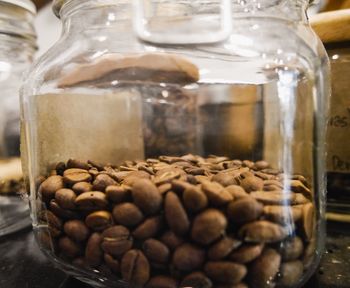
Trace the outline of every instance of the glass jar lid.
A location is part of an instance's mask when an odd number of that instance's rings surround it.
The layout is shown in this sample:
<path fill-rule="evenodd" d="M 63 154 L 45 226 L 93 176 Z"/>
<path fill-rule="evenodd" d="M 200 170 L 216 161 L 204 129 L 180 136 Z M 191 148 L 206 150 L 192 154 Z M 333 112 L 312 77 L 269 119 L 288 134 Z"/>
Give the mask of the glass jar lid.
<path fill-rule="evenodd" d="M 0 0 L 0 2 L 3 2 L 15 5 L 16 6 L 20 7 L 34 14 L 36 14 L 36 8 L 33 2 L 29 0 Z"/>

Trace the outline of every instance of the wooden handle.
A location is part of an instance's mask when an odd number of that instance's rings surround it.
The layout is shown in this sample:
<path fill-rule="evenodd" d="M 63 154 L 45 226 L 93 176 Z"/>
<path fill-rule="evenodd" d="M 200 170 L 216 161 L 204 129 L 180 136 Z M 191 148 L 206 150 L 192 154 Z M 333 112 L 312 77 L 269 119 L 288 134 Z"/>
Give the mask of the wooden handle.
<path fill-rule="evenodd" d="M 310 23 L 312 27 L 324 43 L 336 42 L 349 41 L 350 39 L 350 9 L 341 10 L 321 13 L 315 15 L 310 18 Z"/>

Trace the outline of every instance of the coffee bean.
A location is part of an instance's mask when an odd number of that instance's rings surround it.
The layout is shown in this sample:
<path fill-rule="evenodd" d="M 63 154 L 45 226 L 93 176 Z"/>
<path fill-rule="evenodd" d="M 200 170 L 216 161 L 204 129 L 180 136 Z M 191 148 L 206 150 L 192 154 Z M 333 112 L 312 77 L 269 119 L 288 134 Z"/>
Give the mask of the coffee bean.
<path fill-rule="evenodd" d="M 39 215 L 39 219 L 48 225 L 48 230 L 51 236 L 52 237 L 54 238 L 59 237 L 62 231 L 62 227 L 63 225 L 61 219 L 60 219 L 54 214 L 50 211 L 41 211 Z"/>
<path fill-rule="evenodd" d="M 225 188 L 231 195 L 232 195 L 233 199 L 238 199 L 246 197 L 249 197 L 249 195 L 241 186 L 235 185 L 231 185 Z"/>
<path fill-rule="evenodd" d="M 279 270 L 281 261 L 281 257 L 274 249 L 268 248 L 263 251 L 262 255 L 253 262 L 250 267 L 248 278 L 249 284 L 253 287 L 262 288 L 275 287 L 275 283 L 274 281 L 277 274 Z"/>
<path fill-rule="evenodd" d="M 270 206 L 265 206 L 263 210 L 265 218 L 271 221 L 276 222 L 280 224 L 285 225 L 292 222 L 296 222 L 300 220 L 302 216 L 302 212 L 301 209 L 289 206 L 277 206 L 274 205 Z"/>
<path fill-rule="evenodd" d="M 174 180 L 171 182 L 172 188 L 172 190 L 178 193 L 183 193 L 187 188 L 191 188 L 194 186 L 183 180 Z"/>
<path fill-rule="evenodd" d="M 179 168 L 175 168 L 171 167 L 172 168 L 165 168 L 156 172 L 154 180 L 154 183 L 159 186 L 160 185 L 171 182 L 172 180 L 180 178 L 181 175 L 186 175 L 186 174 L 183 170 Z"/>
<path fill-rule="evenodd" d="M 191 272 L 201 268 L 205 260 L 205 251 L 196 246 L 193 245 L 188 243 L 186 243 L 176 248 L 176 249 L 173 255 L 173 259 L 172 262 L 176 269 L 181 270 L 179 271 Z"/>
<path fill-rule="evenodd" d="M 307 187 L 306 187 L 302 181 L 298 180 L 291 180 L 290 186 L 291 184 L 291 190 L 294 192 L 301 193 L 306 197 L 310 199 L 312 198 L 311 190 Z"/>
<path fill-rule="evenodd" d="M 88 237 L 90 233 L 88 228 L 85 224 L 85 223 L 79 220 L 69 220 L 71 221 L 67 221 L 64 225 L 64 231 L 68 237 L 69 236 L 72 239 L 77 242 L 81 242 L 86 240 Z"/>
<path fill-rule="evenodd" d="M 254 167 L 257 170 L 261 170 L 269 168 L 270 165 L 269 164 L 267 161 L 262 160 L 260 161 L 255 162 L 253 169 Z"/>
<path fill-rule="evenodd" d="M 70 168 L 77 168 L 81 169 L 88 170 L 90 169 L 90 165 L 89 167 L 88 163 L 84 162 L 80 160 L 74 159 L 69 159 L 67 162 L 67 166 L 68 170 Z"/>
<path fill-rule="evenodd" d="M 128 282 L 131 287 L 140 288 L 144 286 L 148 281 L 150 277 L 150 268 L 149 263 L 147 259 L 141 251 L 137 250 L 129 250 L 123 257 L 121 263 L 121 271 L 123 280 Z"/>
<path fill-rule="evenodd" d="M 240 282 L 244 278 L 247 273 L 247 268 L 243 265 L 227 261 L 218 261 L 216 262 L 207 262 L 204 268 L 205 273 L 209 276 L 208 277 L 214 281 L 224 284 L 236 284 Z"/>
<path fill-rule="evenodd" d="M 150 174 L 144 171 L 131 171 L 123 180 L 123 184 L 127 186 L 133 186 L 135 182 L 136 182 L 140 179 L 150 179 Z"/>
<path fill-rule="evenodd" d="M 137 239 L 146 239 L 151 238 L 156 236 L 162 228 L 163 226 L 163 221 L 162 217 L 158 216 L 156 216 L 147 219 L 136 228 L 133 232 L 133 236 Z"/>
<path fill-rule="evenodd" d="M 283 261 L 291 261 L 299 259 L 303 252 L 304 248 L 303 242 L 300 237 L 295 237 L 286 241 L 282 242 L 281 243 L 279 247 L 279 251 L 281 254 Z"/>
<path fill-rule="evenodd" d="M 97 175 L 93 183 L 93 190 L 101 191 L 105 191 L 106 187 L 111 185 L 115 185 L 118 184 L 114 179 L 109 176 L 105 174 L 100 174 L 98 175 Z"/>
<path fill-rule="evenodd" d="M 240 246 L 242 242 L 233 238 L 229 237 L 223 237 L 223 238 L 213 245 L 212 245 L 208 251 L 208 258 L 211 260 L 221 260 L 227 257 L 232 251 Z"/>
<path fill-rule="evenodd" d="M 55 175 L 57 176 L 52 176 L 48 177 L 45 181 L 42 182 L 39 188 L 38 192 L 41 196 L 43 201 L 48 202 L 55 197 L 55 195 L 56 191 L 61 189 L 64 188 L 63 178 L 61 176 Z"/>
<path fill-rule="evenodd" d="M 216 182 L 204 181 L 201 186 L 203 191 L 206 195 L 210 203 L 215 206 L 222 206 L 228 203 L 233 200 L 233 198 L 231 194 L 226 190 L 225 190 L 223 186 Z"/>
<path fill-rule="evenodd" d="M 263 180 L 257 177 L 253 176 L 249 177 L 248 177 L 242 180 L 240 184 L 243 189 L 247 192 L 259 191 L 263 189 L 264 185 L 264 184 Z"/>
<path fill-rule="evenodd" d="M 74 209 L 76 208 L 75 201 L 77 197 L 73 190 L 64 188 L 63 189 L 59 189 L 55 194 L 55 199 L 60 207 L 63 209 Z"/>
<path fill-rule="evenodd" d="M 78 195 L 83 194 L 81 193 L 92 191 L 92 184 L 87 182 L 79 182 L 77 183 L 72 186 L 72 190 Z"/>
<path fill-rule="evenodd" d="M 256 244 L 248 245 L 250 244 L 245 244 L 236 250 L 232 252 L 230 256 L 229 257 L 230 260 L 237 263 L 245 264 L 249 263 L 254 260 L 261 255 L 262 252 L 264 248 L 264 244 Z"/>
<path fill-rule="evenodd" d="M 105 170 L 104 169 L 104 164 L 94 161 L 90 160 L 86 161 L 93 167 L 97 169 L 99 171 Z"/>
<path fill-rule="evenodd" d="M 120 273 L 120 264 L 118 260 L 113 258 L 110 254 L 105 253 L 104 256 L 104 260 L 107 265 L 112 272 L 118 274 Z"/>
<path fill-rule="evenodd" d="M 160 238 L 161 242 L 163 242 L 169 249 L 174 250 L 182 244 L 184 243 L 184 239 L 173 232 L 171 231 L 166 231 Z"/>
<path fill-rule="evenodd" d="M 100 210 L 101 211 L 96 211 L 92 213 L 91 213 L 86 217 L 85 222 L 88 227 L 95 231 L 102 231 L 112 226 L 113 224 L 112 214 L 108 211 Z"/>
<path fill-rule="evenodd" d="M 90 174 L 89 174 L 87 170 L 75 168 L 71 168 L 64 171 L 63 178 L 64 182 L 68 184 L 69 185 L 73 185 L 79 182 L 90 182 L 92 178 Z"/>
<path fill-rule="evenodd" d="M 131 190 L 127 189 L 127 187 L 122 185 L 123 186 L 112 185 L 110 186 L 108 186 L 105 191 L 108 199 L 113 202 L 116 203 L 121 203 L 125 201 L 128 201 L 131 196 Z"/>
<path fill-rule="evenodd" d="M 107 253 L 117 257 L 122 255 L 132 248 L 133 242 L 129 231 L 126 227 L 120 226 L 113 226 L 103 231 L 102 235 L 103 241 L 101 245 L 102 249 Z"/>
<path fill-rule="evenodd" d="M 232 174 L 223 172 L 220 172 L 213 176 L 211 180 L 217 182 L 223 186 L 225 187 L 227 186 L 234 185 L 238 184 L 237 183 L 235 176 L 234 178 Z"/>
<path fill-rule="evenodd" d="M 75 211 L 70 210 L 66 209 L 62 209 L 54 198 L 50 202 L 50 210 L 58 217 L 60 217 L 64 219 L 79 219 L 80 217 L 79 213 L 78 213 Z"/>
<path fill-rule="evenodd" d="M 192 167 L 188 168 L 185 169 L 186 173 L 193 175 L 204 175 L 204 174 L 206 170 L 202 168 Z"/>
<path fill-rule="evenodd" d="M 158 188 L 159 192 L 161 195 L 165 194 L 165 193 L 170 191 L 172 188 L 172 184 L 170 183 L 166 183 L 164 184 L 159 186 Z"/>
<path fill-rule="evenodd" d="M 124 204 L 119 204 L 114 207 L 113 210 L 113 217 L 116 222 L 124 226 L 128 227 L 132 227 L 137 225 L 142 222 L 144 218 L 143 214 L 139 208 L 135 205 L 131 203 L 122 203 Z"/>
<path fill-rule="evenodd" d="M 180 286 L 182 288 L 188 287 L 195 288 L 211 288 L 213 287 L 213 283 L 212 282 L 204 273 L 200 272 L 193 272 L 185 277 L 181 283 Z"/>
<path fill-rule="evenodd" d="M 302 219 L 302 230 L 306 240 L 309 241 L 310 241 L 313 235 L 314 231 L 314 205 L 311 203 L 307 203 L 309 204 L 304 205 L 302 209 L 302 214 L 303 212 Z"/>
<path fill-rule="evenodd" d="M 274 191 L 268 192 L 259 191 L 255 192 L 251 192 L 250 195 L 258 201 L 264 204 L 265 205 L 286 205 L 291 203 L 295 198 L 295 193 L 286 193 L 279 191 Z"/>
<path fill-rule="evenodd" d="M 301 280 L 303 275 L 303 271 L 304 267 L 302 262 L 300 261 L 291 261 L 293 262 L 282 263 L 280 270 L 281 275 L 279 279 L 278 284 L 284 287 L 295 287 Z"/>
<path fill-rule="evenodd" d="M 97 266 L 101 265 L 103 256 L 103 252 L 101 248 L 102 238 L 101 234 L 97 233 L 93 233 L 89 238 L 85 249 L 85 260 L 88 266 L 94 268 L 99 267 Z"/>
<path fill-rule="evenodd" d="M 227 220 L 222 212 L 218 210 L 214 209 L 208 209 L 203 212 L 195 217 L 192 228 L 191 235 L 192 239 L 198 243 L 205 245 L 211 244 L 225 234 L 225 232 L 227 225 Z"/>
<path fill-rule="evenodd" d="M 90 191 L 92 192 L 87 192 L 83 193 L 76 198 L 75 203 L 81 210 L 97 210 L 106 208 L 108 204 L 107 198 L 105 194 L 101 192 L 97 191 Z"/>
<path fill-rule="evenodd" d="M 147 284 L 146 284 L 145 288 L 178 288 L 176 280 L 170 277 L 166 276 L 156 276 L 152 278 L 151 278 Z"/>
<path fill-rule="evenodd" d="M 160 210 L 162 203 L 162 197 L 157 188 L 151 180 L 145 179 L 140 179 L 136 181 L 132 187 L 132 195 L 134 202 L 146 215 L 150 215 L 154 214 Z"/>
<path fill-rule="evenodd" d="M 206 195 L 202 192 L 200 188 L 195 186 L 187 187 L 183 194 L 183 201 L 184 205 L 188 211 L 193 212 L 197 212 L 202 210 L 207 207 L 208 204 L 208 200 Z"/>
<path fill-rule="evenodd" d="M 168 224 L 171 230 L 175 233 L 179 235 L 183 235 L 187 233 L 190 227 L 190 223 L 186 212 L 180 200 L 176 194 L 172 192 L 168 192 L 165 198 L 165 216 Z"/>
<path fill-rule="evenodd" d="M 170 252 L 167 246 L 161 242 L 155 239 L 147 239 L 143 244 L 142 249 L 145 255 L 148 259 L 149 261 L 158 263 L 162 264 L 166 264 L 168 261 L 170 256 Z"/>
<path fill-rule="evenodd" d="M 283 226 L 267 221 L 260 220 L 262 221 L 257 221 L 246 224 L 239 230 L 238 235 L 244 240 L 248 242 L 263 243 L 273 243 L 284 240 L 288 236 Z"/>
<path fill-rule="evenodd" d="M 76 243 L 68 237 L 61 237 L 58 242 L 58 245 L 61 252 L 66 256 L 73 259 L 80 255 L 81 255 L 81 249 L 80 245 Z"/>
<path fill-rule="evenodd" d="M 242 224 L 243 223 L 251 222 L 258 219 L 262 214 L 264 206 L 253 198 L 251 197 L 245 197 L 241 199 L 239 199 L 230 203 L 227 208 L 227 214 L 229 219 L 236 223 Z"/>
<path fill-rule="evenodd" d="M 255 163 L 249 160 L 244 160 L 243 162 L 242 160 L 242 164 L 244 167 L 253 168 L 255 165 Z"/>

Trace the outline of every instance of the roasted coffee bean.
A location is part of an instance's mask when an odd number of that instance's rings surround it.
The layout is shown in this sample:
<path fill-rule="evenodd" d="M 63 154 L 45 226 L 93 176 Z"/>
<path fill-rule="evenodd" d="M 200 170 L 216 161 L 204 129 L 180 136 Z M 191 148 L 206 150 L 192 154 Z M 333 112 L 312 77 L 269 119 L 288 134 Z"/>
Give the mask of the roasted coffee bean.
<path fill-rule="evenodd" d="M 113 202 L 117 203 L 121 203 L 125 201 L 128 201 L 131 196 L 131 191 L 129 188 L 128 190 L 126 186 L 123 185 L 121 186 L 114 185 L 110 185 L 112 186 L 108 186 L 105 191 L 108 199 Z"/>
<path fill-rule="evenodd" d="M 171 182 L 171 181 L 175 179 L 179 179 L 182 175 L 186 175 L 185 171 L 181 170 L 183 169 L 172 167 L 168 167 L 170 168 L 165 168 L 160 170 L 156 172 L 154 180 L 154 183 L 159 186 L 160 185 Z"/>
<path fill-rule="evenodd" d="M 168 263 L 170 255 L 170 252 L 167 246 L 161 242 L 155 239 L 147 239 L 143 244 L 142 249 L 145 255 L 148 259 L 149 261 L 158 263 L 163 264 L 164 264 Z"/>
<path fill-rule="evenodd" d="M 281 243 L 279 247 L 279 251 L 282 257 L 283 261 L 291 261 L 299 259 L 303 252 L 304 248 L 303 242 L 300 237 L 295 237 L 286 241 L 282 242 Z"/>
<path fill-rule="evenodd" d="M 99 171 L 105 170 L 104 169 L 104 164 L 94 161 L 90 160 L 86 161 L 93 167 L 97 169 Z"/>
<path fill-rule="evenodd" d="M 304 195 L 300 193 L 296 193 L 294 196 L 293 200 L 292 201 L 292 205 L 299 205 L 306 204 L 310 202 L 310 200 L 304 196 Z"/>
<path fill-rule="evenodd" d="M 136 228 L 133 232 L 133 236 L 137 239 L 146 239 L 154 237 L 158 234 L 161 230 L 163 226 L 163 220 L 161 216 L 156 216 L 147 219 Z"/>
<path fill-rule="evenodd" d="M 142 222 L 144 218 L 143 214 L 139 208 L 135 205 L 131 203 L 124 203 L 116 205 L 113 209 L 113 217 L 116 222 L 117 223 L 127 227 L 132 227 L 137 225 Z"/>
<path fill-rule="evenodd" d="M 92 184 L 87 182 L 79 182 L 77 183 L 72 186 L 72 190 L 78 195 L 83 194 L 81 193 L 92 191 Z"/>
<path fill-rule="evenodd" d="M 217 206 L 222 206 L 228 203 L 233 200 L 233 196 L 221 185 L 219 183 L 207 181 L 203 181 L 201 186 L 209 201 L 212 205 Z"/>
<path fill-rule="evenodd" d="M 164 184 L 159 186 L 158 188 L 159 192 L 161 195 L 165 194 L 165 193 L 170 191 L 172 188 L 172 184 L 170 183 L 166 183 Z"/>
<path fill-rule="evenodd" d="M 129 231 L 126 227 L 122 226 L 113 226 L 104 231 L 103 230 L 102 236 L 103 240 L 101 246 L 103 250 L 107 253 L 112 255 L 113 256 L 117 257 L 122 255 L 132 248 L 133 242 Z"/>
<path fill-rule="evenodd" d="M 171 183 L 172 187 L 172 190 L 178 193 L 182 193 L 183 192 L 188 188 L 190 188 L 194 186 L 185 181 L 181 180 L 173 180 Z"/>
<path fill-rule="evenodd" d="M 160 238 L 161 242 L 163 242 L 169 249 L 174 250 L 182 244 L 184 243 L 184 239 L 181 237 L 177 235 L 172 231 L 166 231 Z"/>
<path fill-rule="evenodd" d="M 96 211 L 92 213 L 91 213 L 86 217 L 85 222 L 88 227 L 95 231 L 102 231 L 112 226 L 113 224 L 112 214 L 111 213 L 107 211 L 102 210 L 100 211 Z"/>
<path fill-rule="evenodd" d="M 187 214 L 179 198 L 176 194 L 172 192 L 168 192 L 165 198 L 165 216 L 168 224 L 171 230 L 175 233 L 179 235 L 183 235 L 187 233 L 190 227 L 190 222 L 188 218 Z"/>
<path fill-rule="evenodd" d="M 242 224 L 244 223 L 251 222 L 258 219 L 262 214 L 263 210 L 263 205 L 251 197 L 243 197 L 245 198 L 239 199 L 230 203 L 227 208 L 227 215 L 229 219 L 236 223 Z"/>
<path fill-rule="evenodd" d="M 286 205 L 292 203 L 295 198 L 295 193 L 289 192 L 291 193 L 285 193 L 281 191 L 274 191 L 268 192 L 262 191 L 258 191 L 256 192 L 251 192 L 250 195 L 258 201 L 264 204 L 265 205 Z"/>
<path fill-rule="evenodd" d="M 150 267 L 149 263 L 147 259 L 141 251 L 137 250 L 129 250 L 123 257 L 121 263 L 121 272 L 123 280 L 128 282 L 130 286 L 135 288 L 142 287 L 149 281 L 150 275 Z"/>
<path fill-rule="evenodd" d="M 163 276 L 159 275 L 161 276 L 156 276 L 150 279 L 148 283 L 146 284 L 145 288 L 177 288 L 177 281 L 174 279 L 170 277 L 166 276 Z"/>
<path fill-rule="evenodd" d="M 261 170 L 269 168 L 270 165 L 269 164 L 267 161 L 262 160 L 260 161 L 255 162 L 253 169 L 254 167 L 257 170 Z"/>
<path fill-rule="evenodd" d="M 162 197 L 157 188 L 150 179 L 140 179 L 136 181 L 132 187 L 132 195 L 134 202 L 146 215 L 150 215 L 154 214 L 160 210 L 162 203 Z"/>
<path fill-rule="evenodd" d="M 199 187 L 193 186 L 187 188 L 186 189 L 183 194 L 183 201 L 184 205 L 188 211 L 193 212 L 197 212 L 202 210 L 207 207 L 208 203 L 208 201 L 207 197 L 202 191 Z"/>
<path fill-rule="evenodd" d="M 239 230 L 238 234 L 243 240 L 247 242 L 264 243 L 273 243 L 284 240 L 288 236 L 283 226 L 267 221 L 260 220 L 262 221 L 257 221 L 246 224 Z"/>
<path fill-rule="evenodd" d="M 131 171 L 123 180 L 123 184 L 127 186 L 133 186 L 135 182 L 136 182 L 140 179 L 150 179 L 150 174 L 144 171 Z"/>
<path fill-rule="evenodd" d="M 106 208 L 108 204 L 106 194 L 98 191 L 90 191 L 92 192 L 87 192 L 83 193 L 76 198 L 75 200 L 75 204 L 82 210 L 97 210 Z"/>
<path fill-rule="evenodd" d="M 248 277 L 249 284 L 253 287 L 262 288 L 275 287 L 275 279 L 280 267 L 281 260 L 281 256 L 274 250 L 270 248 L 268 248 L 263 251 L 262 255 L 251 264 Z"/>
<path fill-rule="evenodd" d="M 192 239 L 198 243 L 205 245 L 211 244 L 225 234 L 225 231 L 228 223 L 223 213 L 218 210 L 214 209 L 208 209 L 203 212 L 195 217 L 192 228 L 191 235 Z"/>
<path fill-rule="evenodd" d="M 230 260 L 237 263 L 245 264 L 249 263 L 254 260 L 261 255 L 262 252 L 264 248 L 264 244 L 256 244 L 248 245 L 250 244 L 246 244 L 236 249 L 238 250 L 233 251 L 229 257 Z"/>
<path fill-rule="evenodd" d="M 68 184 L 69 185 L 74 185 L 75 183 L 82 182 L 90 182 L 92 179 L 92 177 L 87 170 L 75 168 L 71 168 L 64 171 L 63 178 L 64 182 Z"/>
<path fill-rule="evenodd" d="M 279 285 L 285 287 L 295 287 L 301 281 L 304 267 L 302 262 L 300 261 L 294 261 L 290 262 L 282 263 L 280 270 L 281 275 L 278 282 Z"/>
<path fill-rule="evenodd" d="M 94 268 L 98 267 L 102 263 L 103 255 L 103 251 L 101 248 L 102 238 L 101 234 L 97 233 L 93 233 L 89 238 L 85 249 L 85 261 L 88 266 Z"/>
<path fill-rule="evenodd" d="M 291 184 L 291 190 L 294 192 L 301 193 L 306 197 L 310 199 L 311 199 L 312 196 L 311 191 L 308 187 L 306 187 L 302 181 L 298 180 L 291 180 L 290 186 Z"/>
<path fill-rule="evenodd" d="M 75 201 L 77 197 L 73 190 L 64 188 L 63 189 L 59 189 L 55 194 L 55 199 L 60 207 L 63 209 L 74 209 L 76 208 Z"/>
<path fill-rule="evenodd" d="M 193 288 L 211 288 L 213 287 L 213 283 L 212 282 L 204 273 L 200 272 L 193 272 L 185 277 L 182 281 L 180 285 L 181 288 L 186 288 L 190 287 Z"/>
<path fill-rule="evenodd" d="M 41 184 L 38 191 L 41 196 L 43 201 L 48 202 L 55 197 L 55 195 L 56 191 L 61 189 L 64 188 L 63 178 L 61 176 L 55 175 L 57 176 L 52 176 L 48 177 L 45 181 L 44 180 Z"/>
<path fill-rule="evenodd" d="M 247 273 L 247 268 L 243 265 L 227 261 L 214 261 L 212 262 L 207 262 L 204 268 L 205 273 L 211 279 L 219 283 L 226 284 L 236 284 L 242 281 Z"/>
<path fill-rule="evenodd" d="M 264 212 L 264 217 L 269 220 L 281 224 L 285 225 L 291 222 L 296 222 L 300 220 L 302 216 L 302 212 L 301 209 L 293 207 L 294 206 L 279 206 L 273 205 L 271 206 L 265 206 L 263 210 Z"/>
<path fill-rule="evenodd" d="M 263 189 L 264 185 L 264 184 L 263 180 L 257 177 L 253 176 L 251 176 L 243 179 L 240 184 L 243 189 L 247 192 L 259 191 Z"/>
<path fill-rule="evenodd" d="M 213 176 L 211 180 L 217 182 L 223 186 L 226 187 L 226 186 L 235 185 L 239 183 L 236 180 L 236 176 L 235 178 L 232 174 L 223 172 L 220 172 Z"/>
<path fill-rule="evenodd" d="M 233 199 L 238 199 L 246 197 L 249 197 L 249 195 L 241 186 L 235 185 L 231 185 L 225 188 L 231 195 L 232 195 Z"/>
<path fill-rule="evenodd" d="M 39 219 L 48 225 L 48 231 L 52 237 L 56 238 L 56 237 L 60 236 L 60 235 L 62 231 L 62 227 L 63 225 L 61 219 L 60 219 L 54 214 L 50 211 L 41 211 L 39 214 Z"/>
<path fill-rule="evenodd" d="M 86 240 L 88 237 L 90 233 L 88 228 L 85 224 L 85 223 L 79 220 L 69 220 L 71 221 L 67 221 L 64 225 L 64 231 L 66 234 L 68 236 L 73 240 L 77 242 L 81 242 Z"/>
<path fill-rule="evenodd" d="M 79 219 L 80 217 L 79 213 L 78 213 L 75 211 L 64 209 L 61 208 L 55 199 L 52 199 L 50 202 L 50 211 L 51 211 L 58 217 L 65 219 Z"/>
<path fill-rule="evenodd" d="M 91 169 L 90 168 L 89 164 L 83 161 L 75 159 L 70 159 L 67 161 L 67 165 L 66 165 L 68 169 L 71 168 L 77 168 L 87 170 Z"/>
<path fill-rule="evenodd" d="M 236 239 L 229 237 L 223 237 L 223 238 L 213 245 L 212 245 L 208 251 L 208 258 L 211 260 L 221 260 L 227 257 L 233 250 L 238 248 L 242 243 L 242 242 Z"/>
<path fill-rule="evenodd" d="M 314 231 L 314 205 L 311 203 L 307 203 L 309 204 L 304 205 L 302 209 L 302 229 L 304 236 L 307 241 L 310 241 L 312 238 Z"/>
<path fill-rule="evenodd" d="M 80 245 L 75 242 L 68 237 L 61 237 L 58 242 L 59 250 L 60 248 L 61 253 L 68 257 L 73 259 L 80 255 L 81 255 L 81 249 Z"/>
<path fill-rule="evenodd" d="M 106 187 L 111 186 L 109 185 L 114 185 L 118 184 L 114 179 L 109 176 L 105 174 L 98 174 L 93 182 L 93 190 L 101 191 L 105 191 Z"/>
<path fill-rule="evenodd" d="M 190 272 L 194 271 L 200 268 L 203 264 L 205 260 L 205 251 L 196 246 L 193 245 L 188 243 L 185 243 L 177 248 L 174 253 L 172 262 L 175 268 L 181 271 Z"/>
<path fill-rule="evenodd" d="M 110 254 L 105 253 L 103 258 L 106 264 L 113 273 L 119 274 L 120 272 L 120 264 L 118 260 L 113 258 Z"/>
<path fill-rule="evenodd" d="M 56 172 L 56 176 L 57 175 L 63 176 L 63 174 L 66 169 L 66 164 L 64 162 L 60 162 L 58 163 L 57 163 L 55 168 Z"/>

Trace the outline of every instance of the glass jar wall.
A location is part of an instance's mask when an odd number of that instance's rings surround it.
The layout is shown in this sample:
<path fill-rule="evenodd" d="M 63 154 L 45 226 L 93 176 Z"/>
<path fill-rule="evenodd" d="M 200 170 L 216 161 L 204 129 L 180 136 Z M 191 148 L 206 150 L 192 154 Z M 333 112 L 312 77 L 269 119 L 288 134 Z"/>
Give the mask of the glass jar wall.
<path fill-rule="evenodd" d="M 305 13 L 308 1 L 259 1 L 244 1 L 183 1 L 179 2 L 155 1 L 135 1 L 133 20 L 129 1 L 73 1 L 56 2 L 56 11 L 62 19 L 64 29 L 61 40 L 37 62 L 24 85 L 22 97 L 23 123 L 23 159 L 30 179 L 32 211 L 37 239 L 45 253 L 65 271 L 97 286 L 164 287 L 226 287 L 231 284 L 246 287 L 299 287 L 314 271 L 322 251 L 324 204 L 324 132 L 327 91 L 327 58 L 319 41 L 307 24 Z"/>

